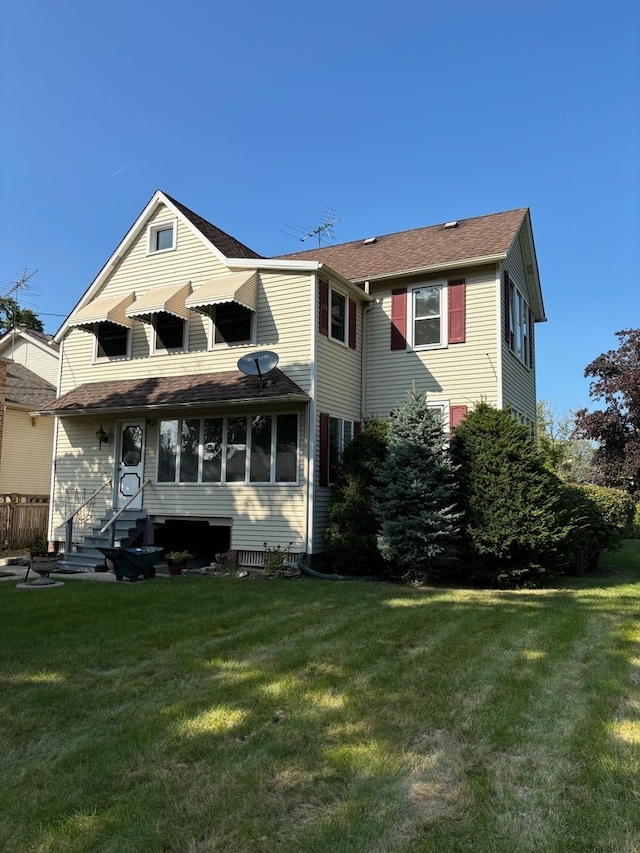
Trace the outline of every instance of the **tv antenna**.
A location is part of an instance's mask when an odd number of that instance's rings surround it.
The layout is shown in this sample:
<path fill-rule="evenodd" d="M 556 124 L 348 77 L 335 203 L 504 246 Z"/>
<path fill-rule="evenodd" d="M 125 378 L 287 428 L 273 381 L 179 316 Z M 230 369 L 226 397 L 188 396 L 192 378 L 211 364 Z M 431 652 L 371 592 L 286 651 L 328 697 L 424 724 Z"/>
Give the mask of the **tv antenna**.
<path fill-rule="evenodd" d="M 324 217 L 320 224 L 316 226 L 306 226 L 284 225 L 291 230 L 282 232 L 303 242 L 309 239 L 317 236 L 318 240 L 318 247 L 320 247 L 323 240 L 327 241 L 335 239 L 332 230 L 333 226 L 339 222 L 340 218 L 336 216 L 335 210 L 331 208 L 325 208 Z"/>
<path fill-rule="evenodd" d="M 265 375 L 269 374 L 278 364 L 279 358 L 278 354 L 272 351 L 262 350 L 242 356 L 237 362 L 237 366 L 240 371 L 246 375 L 259 377 L 259 388 L 263 388 Z"/>
<path fill-rule="evenodd" d="M 28 282 L 38 271 L 37 269 L 30 272 L 29 273 L 25 267 L 22 274 L 18 280 L 12 284 L 8 291 L 4 295 L 5 297 L 10 295 L 21 288 L 26 288 Z"/>

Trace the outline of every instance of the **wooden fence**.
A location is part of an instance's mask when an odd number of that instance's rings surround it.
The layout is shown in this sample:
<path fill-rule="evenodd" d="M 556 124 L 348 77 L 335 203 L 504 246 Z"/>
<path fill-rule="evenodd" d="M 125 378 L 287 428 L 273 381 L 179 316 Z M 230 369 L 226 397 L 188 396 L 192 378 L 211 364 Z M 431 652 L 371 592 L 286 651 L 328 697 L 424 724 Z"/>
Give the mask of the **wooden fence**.
<path fill-rule="evenodd" d="M 38 539 L 46 541 L 46 537 L 49 507 L 49 496 L 18 495 L 10 494 L 0 495 L 0 548 L 16 549 L 32 545 Z"/>

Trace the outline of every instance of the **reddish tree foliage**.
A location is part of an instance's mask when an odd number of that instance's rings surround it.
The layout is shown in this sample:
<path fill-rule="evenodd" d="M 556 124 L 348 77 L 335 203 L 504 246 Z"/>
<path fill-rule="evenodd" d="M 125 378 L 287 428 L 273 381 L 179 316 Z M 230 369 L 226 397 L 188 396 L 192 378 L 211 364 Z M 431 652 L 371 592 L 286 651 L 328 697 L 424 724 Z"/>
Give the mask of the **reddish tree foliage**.
<path fill-rule="evenodd" d="M 640 329 L 628 329 L 615 333 L 621 342 L 619 348 L 602 354 L 586 367 L 585 376 L 595 377 L 590 386 L 590 396 L 605 403 L 606 409 L 590 412 L 582 408 L 576 414 L 576 436 L 596 441 L 599 445 L 593 457 L 594 479 L 598 483 L 623 489 L 636 497 L 640 497 Z"/>

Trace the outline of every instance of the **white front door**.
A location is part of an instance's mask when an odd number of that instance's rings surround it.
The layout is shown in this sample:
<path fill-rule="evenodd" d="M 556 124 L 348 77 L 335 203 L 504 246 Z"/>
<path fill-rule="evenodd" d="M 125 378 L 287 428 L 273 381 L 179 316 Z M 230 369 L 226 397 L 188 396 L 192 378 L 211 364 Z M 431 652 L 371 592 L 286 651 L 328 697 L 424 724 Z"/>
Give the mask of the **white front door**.
<path fill-rule="evenodd" d="M 115 488 L 115 505 L 118 509 L 125 504 L 130 497 L 136 493 L 143 483 L 144 452 L 145 446 L 144 440 L 146 424 L 144 420 L 121 421 L 118 426 L 118 446 Z M 142 505 L 142 491 L 128 506 L 132 509 L 140 509 Z"/>

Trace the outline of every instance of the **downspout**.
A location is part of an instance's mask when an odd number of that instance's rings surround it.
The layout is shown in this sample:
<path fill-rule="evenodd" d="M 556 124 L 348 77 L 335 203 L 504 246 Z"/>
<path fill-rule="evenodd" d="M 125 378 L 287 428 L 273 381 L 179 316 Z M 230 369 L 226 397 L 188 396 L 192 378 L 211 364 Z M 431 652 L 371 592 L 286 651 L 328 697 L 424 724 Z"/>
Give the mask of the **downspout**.
<path fill-rule="evenodd" d="M 53 528 L 54 506 L 54 499 L 56 484 L 57 464 L 56 466 L 58 441 L 60 424 L 60 418 L 55 415 L 54 424 L 54 438 L 52 450 L 50 494 L 48 528 L 48 542 L 53 542 Z M 62 369 L 64 354 L 64 348 L 65 338 L 60 343 L 59 354 L 57 396 L 61 395 L 62 375 Z"/>
<path fill-rule="evenodd" d="M 363 308 L 362 323 L 361 348 L 361 421 L 364 421 L 367 412 L 366 397 L 367 369 L 367 316 L 373 307 L 374 303 L 370 302 Z M 370 296 L 370 280 L 364 281 L 364 291 Z"/>
<path fill-rule="evenodd" d="M 314 533 L 315 474 L 316 470 L 315 462 L 316 450 L 316 417 L 317 339 L 316 309 L 318 294 L 318 274 L 314 272 L 311 276 L 310 335 L 310 356 L 309 393 L 310 399 L 307 410 L 308 415 L 307 434 L 307 505 L 306 536 L 306 553 L 313 555 Z"/>
<path fill-rule="evenodd" d="M 497 308 L 496 313 L 497 318 L 496 327 L 496 341 L 497 345 L 496 352 L 496 377 L 497 381 L 496 406 L 500 411 L 504 406 L 503 383 L 503 333 L 504 323 L 502 313 L 502 297 L 503 291 L 502 282 L 503 264 L 496 264 L 496 287 L 497 295 L 496 304 Z M 507 310 L 506 304 L 504 309 Z"/>

